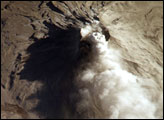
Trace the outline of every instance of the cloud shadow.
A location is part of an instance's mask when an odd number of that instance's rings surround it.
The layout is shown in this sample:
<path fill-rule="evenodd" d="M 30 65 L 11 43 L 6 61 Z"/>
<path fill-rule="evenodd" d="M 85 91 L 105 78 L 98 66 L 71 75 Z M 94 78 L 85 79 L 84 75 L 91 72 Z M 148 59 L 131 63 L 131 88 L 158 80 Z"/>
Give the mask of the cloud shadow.
<path fill-rule="evenodd" d="M 49 36 L 48 38 L 37 40 L 36 38 L 34 43 L 28 47 L 27 51 L 30 55 L 29 59 L 25 62 L 24 68 L 20 73 L 20 79 L 25 79 L 29 81 L 39 81 L 43 83 L 43 86 L 41 90 L 40 90 L 36 93 L 30 96 L 28 99 L 32 99 L 35 98 L 39 99 L 39 103 L 38 104 L 33 110 L 38 112 L 39 115 L 49 119 L 52 118 L 64 118 L 62 110 L 66 108 L 62 108 L 64 104 L 70 105 L 70 109 L 71 105 L 69 101 L 69 94 L 72 90 L 73 86 L 72 82 L 74 74 L 73 75 L 73 70 L 75 67 L 78 60 L 79 54 L 79 46 L 81 37 L 80 34 L 80 29 L 69 26 L 66 30 L 60 28 L 52 24 L 45 22 L 44 23 L 49 29 Z"/>

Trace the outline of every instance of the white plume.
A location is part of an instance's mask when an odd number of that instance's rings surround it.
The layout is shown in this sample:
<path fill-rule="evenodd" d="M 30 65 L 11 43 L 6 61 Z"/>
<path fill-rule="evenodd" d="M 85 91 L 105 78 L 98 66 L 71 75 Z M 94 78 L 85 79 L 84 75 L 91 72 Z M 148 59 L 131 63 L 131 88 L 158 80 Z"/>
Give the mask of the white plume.
<path fill-rule="evenodd" d="M 158 90 L 158 86 L 153 80 L 149 79 L 141 78 L 132 74 L 121 68 L 120 61 L 121 56 L 117 50 L 113 49 L 108 46 L 108 41 L 105 40 L 105 36 L 100 32 L 94 32 L 94 28 L 88 25 L 87 27 L 81 29 L 81 33 L 83 37 L 87 37 L 86 41 L 87 40 L 91 40 L 96 44 L 93 44 L 92 49 L 89 56 L 90 62 L 85 62 L 81 64 L 78 70 L 78 74 L 76 77 L 75 84 L 77 87 L 78 91 L 75 96 L 79 96 L 79 100 L 76 104 L 76 111 L 81 117 L 86 118 L 111 118 L 115 119 L 126 118 L 138 118 L 136 119 L 143 118 L 161 118 L 162 112 L 163 107 L 159 105 L 162 104 L 156 100 L 161 101 L 163 100 L 161 92 Z"/>

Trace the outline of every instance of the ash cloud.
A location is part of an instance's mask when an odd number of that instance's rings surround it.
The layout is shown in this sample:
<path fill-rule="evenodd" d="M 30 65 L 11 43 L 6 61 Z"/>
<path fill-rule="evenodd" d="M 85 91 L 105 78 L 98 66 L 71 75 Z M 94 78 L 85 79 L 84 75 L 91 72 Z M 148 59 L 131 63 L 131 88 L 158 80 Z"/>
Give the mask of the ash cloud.
<path fill-rule="evenodd" d="M 71 96 L 76 102 L 76 112 L 78 117 L 83 118 L 104 118 L 123 119 L 134 118 L 138 119 L 143 118 L 147 119 L 148 118 L 161 118 L 162 112 L 161 114 L 162 107 L 160 107 L 161 102 L 158 102 L 154 100 L 162 101 L 162 94 L 158 89 L 158 85 L 151 79 L 147 79 L 136 76 L 123 69 L 121 66 L 121 56 L 118 51 L 112 48 L 108 45 L 108 41 L 106 40 L 104 35 L 100 32 L 94 32 L 94 28 L 89 25 L 81 29 L 81 33 L 83 37 L 82 41 L 91 43 L 91 48 L 88 54 L 87 58 L 84 58 L 78 67 L 76 74 L 77 74 L 75 78 L 74 84 L 76 87 L 77 92 L 75 92 Z"/>

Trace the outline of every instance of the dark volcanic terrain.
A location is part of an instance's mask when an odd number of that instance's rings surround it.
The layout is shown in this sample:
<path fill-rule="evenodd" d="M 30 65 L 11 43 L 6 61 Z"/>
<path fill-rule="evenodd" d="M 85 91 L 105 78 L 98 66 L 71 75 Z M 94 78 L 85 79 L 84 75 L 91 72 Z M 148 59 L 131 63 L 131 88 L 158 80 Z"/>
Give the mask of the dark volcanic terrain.
<path fill-rule="evenodd" d="M 75 90 L 72 81 L 74 77 L 73 73 L 79 61 L 79 46 L 81 37 L 80 32 L 80 28 L 92 23 L 95 20 L 100 21 L 106 36 L 106 38 L 110 39 L 110 46 L 121 52 L 122 67 L 132 74 L 146 79 L 150 79 L 155 82 L 156 86 L 149 89 L 154 96 L 153 100 L 157 108 L 160 112 L 156 113 L 157 118 L 163 117 L 163 109 L 159 106 L 163 106 L 163 102 L 161 102 L 163 94 L 163 2 L 151 2 L 111 1 L 113 2 L 103 1 L 56 1 L 52 2 L 48 1 L 1 1 L 1 112 L 1 118 L 76 118 L 74 105 L 69 104 L 73 102 L 69 99 L 69 93 Z"/>

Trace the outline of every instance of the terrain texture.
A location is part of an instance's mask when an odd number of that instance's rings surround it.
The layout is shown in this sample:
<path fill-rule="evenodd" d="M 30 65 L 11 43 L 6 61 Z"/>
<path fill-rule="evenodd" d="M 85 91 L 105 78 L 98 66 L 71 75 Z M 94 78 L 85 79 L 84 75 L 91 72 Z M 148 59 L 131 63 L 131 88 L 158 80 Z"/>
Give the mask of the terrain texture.
<path fill-rule="evenodd" d="M 77 44 L 81 38 L 80 33 L 80 28 L 92 23 L 95 20 L 100 21 L 102 25 L 106 27 L 110 36 L 110 46 L 116 49 L 121 53 L 122 67 L 132 74 L 155 82 L 156 87 L 152 86 L 151 90 L 154 96 L 154 101 L 158 103 L 160 111 L 157 115 L 159 118 L 163 117 L 163 107 L 161 110 L 160 105 L 163 106 L 163 102 L 161 100 L 163 96 L 163 2 L 146 2 L 116 1 L 108 2 L 99 1 L 95 2 L 87 1 L 86 2 L 80 1 L 55 2 L 43 1 L 1 1 L 1 112 L 1 118 L 71 118 L 74 110 L 72 109 L 67 100 L 67 94 L 71 92 L 72 84 L 71 78 L 73 78 L 72 72 L 75 62 L 77 50 Z"/>

